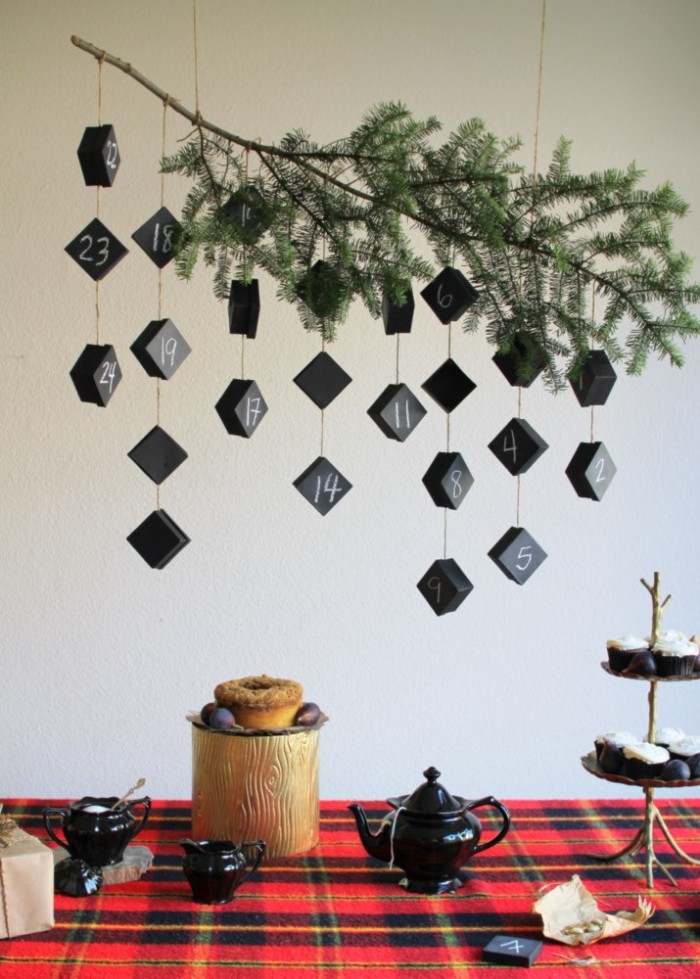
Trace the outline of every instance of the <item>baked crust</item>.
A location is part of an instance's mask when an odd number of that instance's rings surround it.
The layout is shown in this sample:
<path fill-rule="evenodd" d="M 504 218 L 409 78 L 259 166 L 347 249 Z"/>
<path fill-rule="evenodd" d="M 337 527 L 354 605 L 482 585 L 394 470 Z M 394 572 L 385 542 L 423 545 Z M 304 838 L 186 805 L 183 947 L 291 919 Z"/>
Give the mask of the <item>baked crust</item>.
<path fill-rule="evenodd" d="M 300 705 L 303 692 L 303 686 L 295 680 L 271 677 L 264 674 L 260 676 L 251 676 L 223 682 L 217 685 L 214 692 L 217 703 L 232 710 L 235 717 L 237 708 L 256 710 L 275 709 Z"/>

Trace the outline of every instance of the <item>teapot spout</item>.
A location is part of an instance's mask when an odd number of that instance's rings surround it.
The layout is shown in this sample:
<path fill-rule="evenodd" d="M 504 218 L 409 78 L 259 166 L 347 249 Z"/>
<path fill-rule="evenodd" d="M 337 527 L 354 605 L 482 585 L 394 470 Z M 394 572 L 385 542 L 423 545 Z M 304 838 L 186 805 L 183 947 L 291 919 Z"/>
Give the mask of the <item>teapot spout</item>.
<path fill-rule="evenodd" d="M 366 851 L 371 857 L 388 862 L 390 858 L 390 848 L 388 834 L 385 827 L 375 834 L 371 833 L 363 807 L 357 803 L 348 805 L 349 810 L 353 813 L 361 842 Z"/>

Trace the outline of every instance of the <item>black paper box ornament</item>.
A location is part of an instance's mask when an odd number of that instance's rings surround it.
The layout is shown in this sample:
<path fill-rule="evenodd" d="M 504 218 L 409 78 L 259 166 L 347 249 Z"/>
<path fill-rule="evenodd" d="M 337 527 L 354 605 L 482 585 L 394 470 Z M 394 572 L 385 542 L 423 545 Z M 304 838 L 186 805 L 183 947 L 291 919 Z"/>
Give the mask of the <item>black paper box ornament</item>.
<path fill-rule="evenodd" d="M 148 375 L 167 380 L 174 374 L 190 353 L 191 349 L 172 321 L 168 319 L 151 321 L 130 348 Z"/>
<path fill-rule="evenodd" d="M 153 511 L 126 539 L 152 569 L 163 569 L 190 541 L 186 534 L 180 529 L 164 510 L 159 509 Z"/>
<path fill-rule="evenodd" d="M 294 481 L 293 485 L 321 515 L 326 515 L 347 493 L 353 486 L 325 457 L 320 456 Z"/>
<path fill-rule="evenodd" d="M 566 474 L 575 490 L 580 497 L 587 498 L 597 501 L 601 501 L 616 473 L 616 468 L 606 448 L 602 442 L 580 443 L 566 470 Z"/>
<path fill-rule="evenodd" d="M 260 310 L 259 285 L 257 279 L 253 279 L 249 284 L 235 280 L 231 281 L 228 305 L 229 333 L 234 334 L 242 334 L 253 340 L 256 335 Z"/>
<path fill-rule="evenodd" d="M 437 559 L 416 586 L 433 610 L 438 616 L 455 611 L 475 587 L 453 559 Z"/>
<path fill-rule="evenodd" d="M 447 266 L 421 291 L 421 295 L 431 308 L 440 321 L 445 324 L 458 320 L 477 301 L 479 294 L 460 270 Z"/>
<path fill-rule="evenodd" d="M 118 146 L 112 125 L 106 124 L 96 127 L 86 127 L 77 152 L 86 186 L 96 186 L 109 187 L 113 185 L 121 160 Z"/>
<path fill-rule="evenodd" d="M 216 410 L 229 434 L 241 436 L 247 438 L 251 437 L 257 429 L 260 422 L 267 412 L 268 407 L 256 383 L 252 380 L 233 379 L 216 405 Z"/>
<path fill-rule="evenodd" d="M 94 218 L 64 249 L 93 280 L 98 281 L 105 277 L 129 251 L 109 230 L 99 219 Z"/>
<path fill-rule="evenodd" d="M 456 452 L 439 452 L 423 477 L 423 482 L 434 502 L 437 506 L 456 510 L 461 505 L 474 482 L 474 478 L 460 453 Z"/>
<path fill-rule="evenodd" d="M 524 584 L 539 567 L 547 557 L 546 553 L 529 533 L 524 528 L 516 527 L 511 527 L 489 551 L 489 556 L 507 577 L 520 585 Z"/>
<path fill-rule="evenodd" d="M 543 946 L 543 941 L 504 935 L 498 935 L 491 939 L 483 950 L 482 956 L 484 960 L 501 964 L 528 967 L 532 965 L 539 955 Z"/>
<path fill-rule="evenodd" d="M 257 188 L 249 186 L 240 188 L 232 193 L 227 202 L 222 206 L 221 213 L 225 220 L 232 223 L 238 231 L 238 235 L 242 244 L 255 244 L 270 226 L 271 222 L 271 214 L 261 194 Z"/>
<path fill-rule="evenodd" d="M 411 332 L 415 303 L 412 291 L 409 289 L 406 294 L 405 301 L 402 305 L 398 305 L 392 301 L 387 293 L 383 293 L 382 304 L 382 316 L 385 332 L 388 335 Z"/>
<path fill-rule="evenodd" d="M 298 297 L 314 315 L 321 319 L 328 318 L 333 319 L 339 315 L 348 297 L 346 288 L 336 268 L 324 260 L 318 260 L 299 281 L 296 288 L 296 293 Z"/>
<path fill-rule="evenodd" d="M 188 456 L 184 449 L 159 426 L 156 426 L 127 454 L 153 482 L 160 485 Z"/>
<path fill-rule="evenodd" d="M 450 357 L 422 384 L 422 388 L 448 413 L 455 409 L 464 399 L 476 389 L 476 385 Z"/>
<path fill-rule="evenodd" d="M 368 414 L 387 437 L 403 442 L 407 439 L 426 414 L 426 410 L 405 384 L 390 384 L 368 410 Z"/>
<path fill-rule="evenodd" d="M 132 239 L 137 243 L 156 266 L 163 269 L 174 257 L 177 238 L 182 225 L 166 207 L 161 207 L 154 215 L 132 234 Z"/>
<path fill-rule="evenodd" d="M 528 334 L 518 334 L 513 340 L 511 348 L 506 352 L 499 351 L 493 356 L 492 360 L 500 370 L 511 386 L 529 387 L 544 369 L 547 364 L 547 357 Z"/>
<path fill-rule="evenodd" d="M 102 407 L 107 405 L 122 378 L 120 366 L 113 346 L 88 344 L 83 351 L 71 370 L 70 375 L 81 401 L 95 404 Z"/>
<path fill-rule="evenodd" d="M 353 380 L 328 353 L 324 351 L 316 356 L 293 380 L 299 387 L 319 408 L 325 409 L 342 391 Z"/>
<path fill-rule="evenodd" d="M 540 457 L 549 446 L 526 420 L 514 417 L 489 444 L 489 448 L 512 475 L 520 475 L 526 472 Z"/>
<path fill-rule="evenodd" d="M 569 378 L 570 384 L 581 406 L 586 407 L 605 404 L 617 379 L 617 376 L 607 355 L 604 350 L 591 350 L 587 355 L 577 379 Z"/>

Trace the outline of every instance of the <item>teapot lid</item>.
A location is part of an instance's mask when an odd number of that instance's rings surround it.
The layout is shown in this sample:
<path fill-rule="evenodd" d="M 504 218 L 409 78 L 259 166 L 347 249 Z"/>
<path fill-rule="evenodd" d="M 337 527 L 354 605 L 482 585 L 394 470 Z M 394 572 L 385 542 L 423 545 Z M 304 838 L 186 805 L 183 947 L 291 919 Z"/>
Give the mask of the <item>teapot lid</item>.
<path fill-rule="evenodd" d="M 422 784 L 408 797 L 401 801 L 402 806 L 406 809 L 432 815 L 436 814 L 460 811 L 464 808 L 465 800 L 453 797 L 437 780 L 441 774 L 437 769 L 431 766 L 422 773 L 427 781 Z"/>

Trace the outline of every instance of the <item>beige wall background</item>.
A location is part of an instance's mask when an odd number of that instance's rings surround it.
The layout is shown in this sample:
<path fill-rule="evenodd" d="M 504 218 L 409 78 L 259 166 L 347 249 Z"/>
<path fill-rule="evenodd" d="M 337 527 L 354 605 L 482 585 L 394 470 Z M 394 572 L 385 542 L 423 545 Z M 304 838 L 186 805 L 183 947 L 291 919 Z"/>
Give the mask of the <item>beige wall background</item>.
<path fill-rule="evenodd" d="M 206 269 L 185 285 L 168 268 L 163 277 L 163 308 L 193 347 L 188 361 L 161 389 L 161 423 L 190 456 L 161 489 L 161 503 L 193 541 L 163 572 L 149 570 L 125 539 L 156 505 L 155 488 L 126 455 L 156 421 L 155 387 L 128 348 L 158 310 L 158 273 L 129 237 L 160 204 L 161 103 L 107 65 L 102 74 L 102 118 L 115 126 L 124 161 L 114 186 L 101 194 L 100 217 L 132 250 L 100 287 L 100 335 L 116 346 L 125 378 L 106 410 L 79 402 L 67 372 L 95 335 L 95 287 L 63 249 L 95 214 L 96 193 L 83 184 L 75 152 L 84 128 L 97 122 L 98 67 L 69 41 L 74 33 L 123 58 L 190 107 L 196 102 L 191 0 L 26 0 L 1 4 L 0 73 L 4 118 L 0 174 L 2 248 L 0 326 L 2 633 L 0 797 L 120 793 L 143 774 L 152 797 L 188 798 L 190 790 L 190 733 L 184 714 L 209 700 L 218 681 L 260 672 L 298 678 L 331 718 L 322 735 L 322 797 L 376 798 L 412 790 L 429 764 L 439 768 L 448 787 L 466 796 L 581 797 L 636 795 L 587 775 L 578 761 L 601 731 L 646 728 L 646 685 L 609 678 L 600 668 L 607 636 L 650 630 L 650 602 L 639 580 L 660 570 L 664 590 L 673 594 L 666 625 L 700 633 L 697 515 L 700 344 L 689 345 L 683 371 L 654 361 L 641 379 L 621 377 L 594 424 L 619 470 L 602 504 L 577 498 L 563 472 L 577 445 L 590 437 L 590 416 L 568 391 L 554 399 L 538 382 L 524 394 L 523 413 L 551 446 L 522 482 L 521 520 L 550 556 L 522 589 L 504 577 L 486 553 L 515 520 L 515 482 L 486 447 L 517 409 L 517 397 L 494 367 L 485 337 L 453 330 L 452 354 L 479 387 L 452 416 L 451 446 L 464 454 L 476 479 L 468 501 L 447 520 L 448 549 L 476 586 L 458 612 L 437 619 L 415 585 L 443 549 L 443 511 L 433 506 L 420 478 L 445 442 L 445 415 L 433 406 L 408 443 L 386 440 L 365 412 L 395 373 L 395 342 L 358 306 L 331 351 L 354 381 L 325 414 L 325 452 L 355 486 L 341 505 L 323 519 L 298 495 L 291 482 L 319 453 L 320 415 L 291 380 L 320 349 L 261 275 L 263 311 L 257 339 L 245 348 L 246 374 L 257 381 L 269 405 L 268 417 L 250 441 L 226 435 L 213 406 L 240 366 L 242 338 L 229 336 L 225 306 L 215 300 Z M 438 115 L 447 130 L 476 115 L 499 135 L 522 135 L 524 162 L 534 157 L 541 0 L 344 1 L 198 0 L 198 81 L 202 114 L 247 137 L 273 141 L 297 126 L 323 142 L 348 133 L 377 101 L 400 99 L 419 116 Z M 698 130 L 700 7 L 694 0 L 548 0 L 538 149 L 543 168 L 560 133 L 574 139 L 573 165 L 582 172 L 638 162 L 651 186 L 669 178 L 692 206 L 675 237 L 695 257 L 699 249 Z M 447 333 L 419 299 L 414 329 L 401 345 L 401 377 L 415 392 L 447 355 Z M 658 722 L 698 734 L 698 683 L 677 683 L 661 690 Z M 176 212 L 188 187 L 174 176 L 166 180 L 165 203 Z M 168 151 L 189 132 L 184 119 L 167 115 Z"/>

